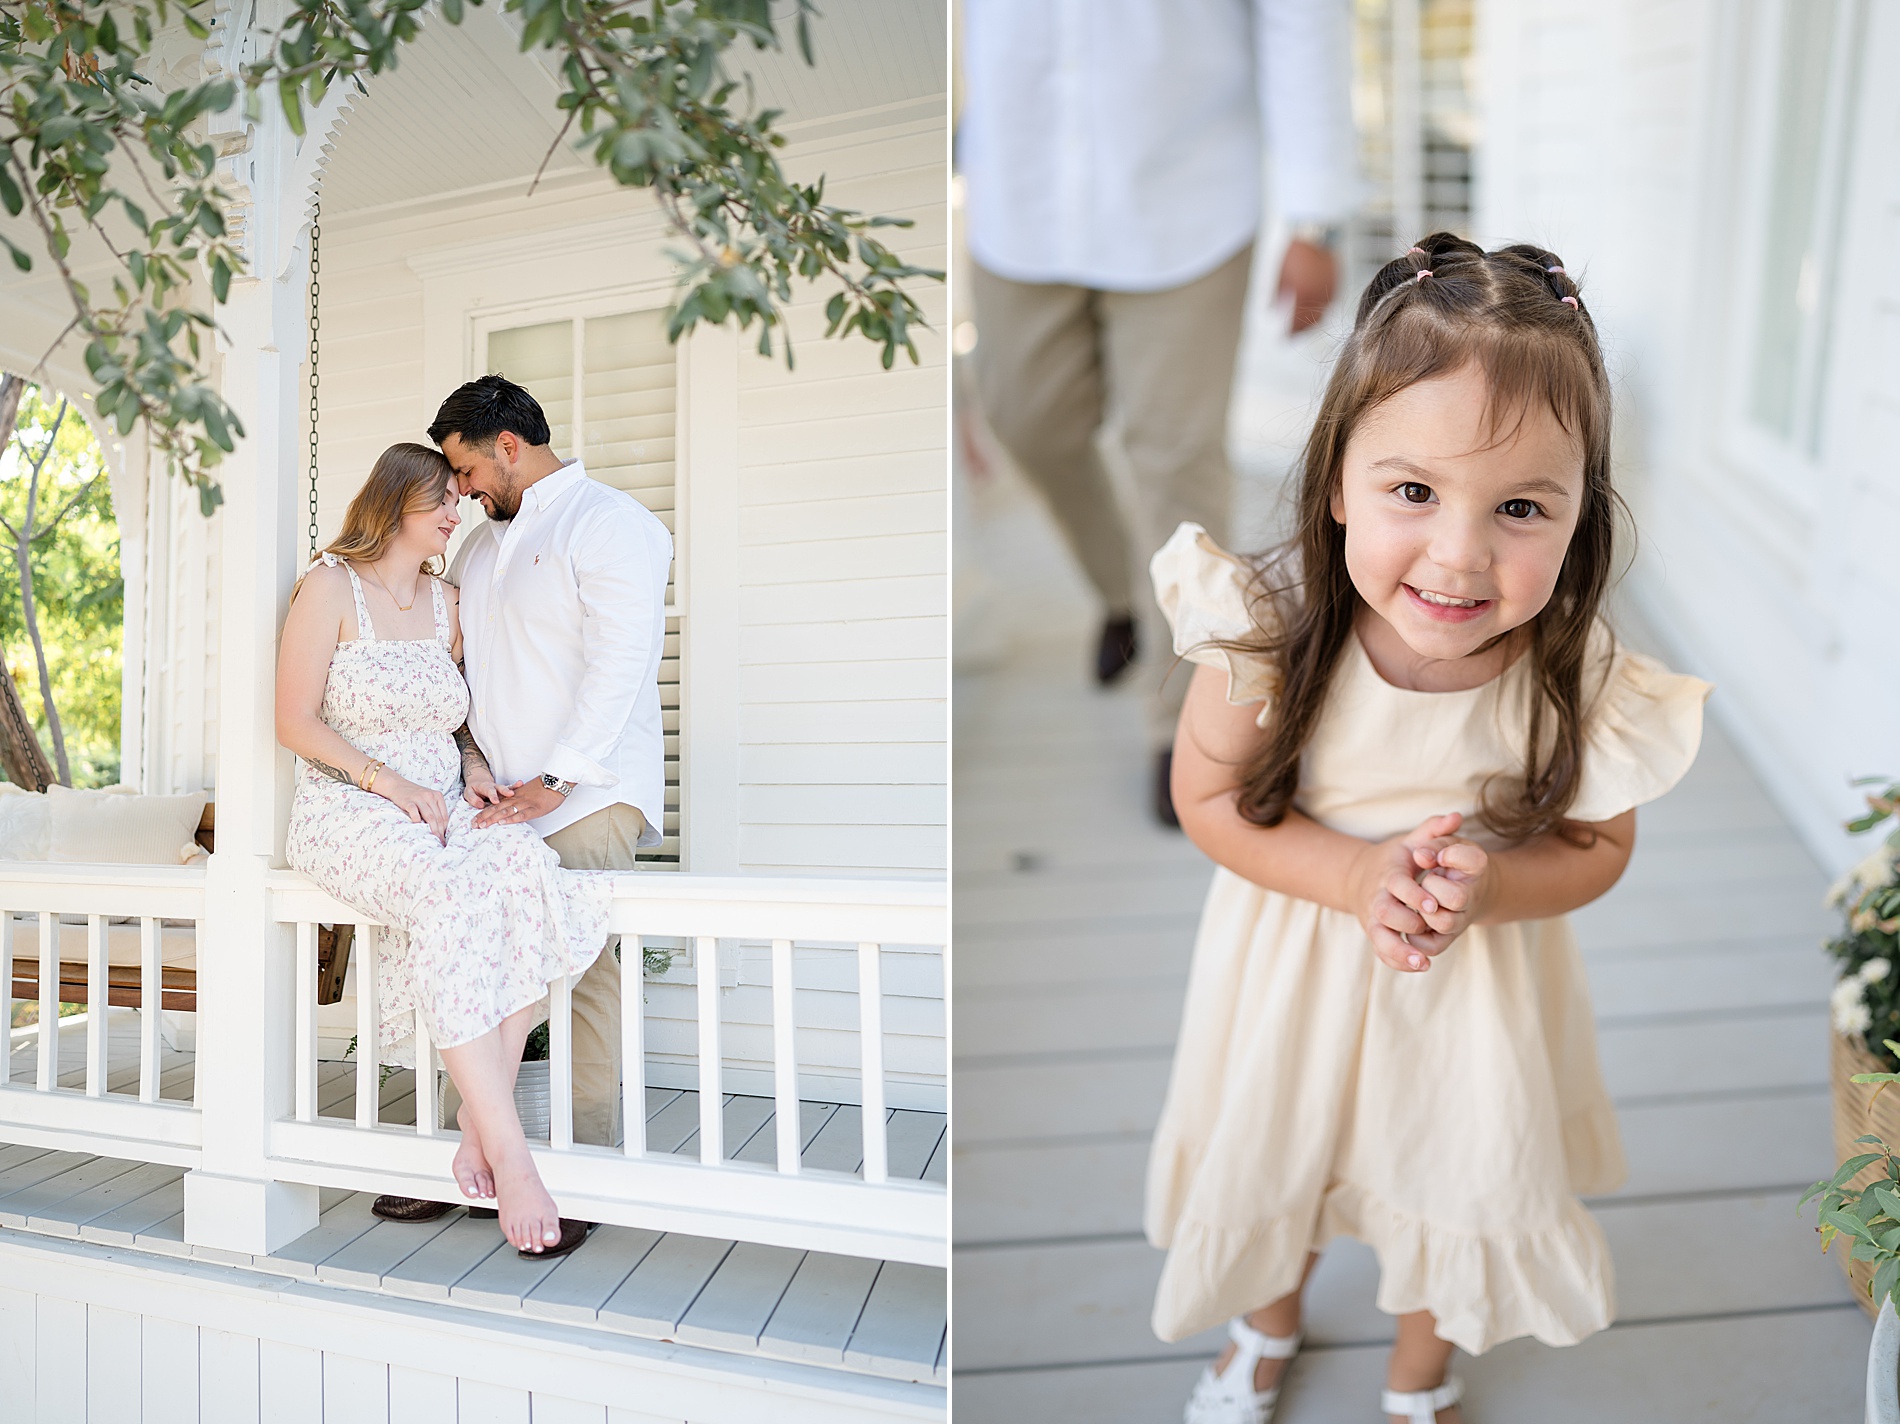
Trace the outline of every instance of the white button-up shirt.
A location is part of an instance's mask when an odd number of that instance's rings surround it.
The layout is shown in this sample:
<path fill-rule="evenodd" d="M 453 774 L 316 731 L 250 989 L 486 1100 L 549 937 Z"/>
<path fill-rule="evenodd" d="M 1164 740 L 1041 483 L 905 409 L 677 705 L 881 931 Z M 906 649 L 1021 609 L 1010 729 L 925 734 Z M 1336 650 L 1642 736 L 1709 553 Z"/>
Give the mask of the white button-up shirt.
<path fill-rule="evenodd" d="M 612 803 L 635 805 L 649 823 L 641 845 L 658 844 L 664 823 L 663 730 L 657 675 L 664 645 L 664 596 L 672 554 L 671 535 L 659 519 L 630 496 L 591 479 L 578 459 L 524 489 L 515 519 L 483 522 L 469 534 L 448 576 L 459 587 L 465 673 L 471 690 L 470 728 L 501 784 L 551 775 L 578 783 L 559 808 L 530 823 L 544 837 Z"/>
<path fill-rule="evenodd" d="M 988 271 L 1020 282 L 1069 284 L 1110 291 L 1158 291 L 1210 273 L 1253 239 L 1261 218 L 1264 157 L 1271 152 L 1274 209 L 1287 222 L 1341 222 L 1356 203 L 1358 185 L 1350 97 L 1350 0 L 966 0 L 963 53 L 965 98 L 957 135 L 972 257 Z"/>

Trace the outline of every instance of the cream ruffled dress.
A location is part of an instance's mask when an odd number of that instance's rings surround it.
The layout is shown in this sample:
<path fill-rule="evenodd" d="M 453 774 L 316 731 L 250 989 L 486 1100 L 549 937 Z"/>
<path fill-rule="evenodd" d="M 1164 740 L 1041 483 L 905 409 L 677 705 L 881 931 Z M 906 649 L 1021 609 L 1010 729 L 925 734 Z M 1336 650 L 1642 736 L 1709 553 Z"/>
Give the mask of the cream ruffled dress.
<path fill-rule="evenodd" d="M 1171 1081 L 1149 1161 L 1147 1237 L 1168 1253 L 1152 1316 L 1157 1336 L 1177 1340 L 1295 1290 L 1308 1253 L 1341 1234 L 1370 1243 L 1381 1262 L 1378 1308 L 1393 1315 L 1429 1309 L 1441 1336 L 1474 1355 L 1518 1335 L 1567 1346 L 1609 1325 L 1614 1309 L 1611 1259 L 1601 1229 L 1577 1198 L 1613 1190 L 1626 1176 L 1615 1116 L 1600 1074 L 1589 994 L 1574 936 L 1565 918 L 1472 928 L 1418 975 L 1382 966 L 1354 916 L 1262 888 L 1217 868 L 1200 924 Z M 1371 840 L 1386 839 L 1446 810 L 1474 811 L 1487 778 L 1520 771 L 1530 693 L 1526 659 L 1482 687 L 1442 694 L 1399 689 L 1380 678 L 1355 637 L 1346 653 L 1302 767 L 1298 808 L 1326 826 Z M 1666 793 L 1694 761 L 1708 685 L 1615 645 L 1607 633 L 1574 820 L 1599 823 Z M 1227 671 L 1232 705 L 1268 701 L 1274 674 L 1262 661 L 1205 646 L 1252 635 L 1244 568 L 1194 525 L 1183 525 L 1152 561 L 1157 594 L 1180 655 Z"/>

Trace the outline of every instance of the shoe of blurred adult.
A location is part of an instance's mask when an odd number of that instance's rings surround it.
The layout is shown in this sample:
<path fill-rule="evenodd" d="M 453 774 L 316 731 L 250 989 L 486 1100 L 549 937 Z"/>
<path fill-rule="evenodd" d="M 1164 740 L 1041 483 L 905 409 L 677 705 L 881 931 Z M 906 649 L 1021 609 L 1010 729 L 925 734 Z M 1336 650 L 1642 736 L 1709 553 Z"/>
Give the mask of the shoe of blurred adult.
<path fill-rule="evenodd" d="M 1098 685 L 1112 686 L 1134 662 L 1138 652 L 1135 622 L 1132 615 L 1122 614 L 1108 617 L 1103 623 L 1097 650 L 1095 674 Z"/>

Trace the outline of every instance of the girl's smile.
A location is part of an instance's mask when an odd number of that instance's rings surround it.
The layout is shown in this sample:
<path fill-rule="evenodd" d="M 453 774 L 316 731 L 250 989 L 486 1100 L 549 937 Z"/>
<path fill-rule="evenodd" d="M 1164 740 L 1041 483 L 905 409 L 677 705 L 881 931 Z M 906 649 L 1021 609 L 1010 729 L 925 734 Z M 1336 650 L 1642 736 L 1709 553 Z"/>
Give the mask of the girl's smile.
<path fill-rule="evenodd" d="M 1331 515 L 1344 526 L 1346 567 L 1364 608 L 1356 623 L 1361 641 L 1379 674 L 1396 685 L 1427 691 L 1450 691 L 1481 684 L 1500 672 L 1517 650 L 1504 636 L 1535 618 L 1551 598 L 1580 513 L 1584 480 L 1580 447 L 1546 406 L 1493 414 L 1483 371 L 1473 363 L 1449 375 L 1415 383 L 1381 403 L 1363 418 L 1347 443 Z"/>

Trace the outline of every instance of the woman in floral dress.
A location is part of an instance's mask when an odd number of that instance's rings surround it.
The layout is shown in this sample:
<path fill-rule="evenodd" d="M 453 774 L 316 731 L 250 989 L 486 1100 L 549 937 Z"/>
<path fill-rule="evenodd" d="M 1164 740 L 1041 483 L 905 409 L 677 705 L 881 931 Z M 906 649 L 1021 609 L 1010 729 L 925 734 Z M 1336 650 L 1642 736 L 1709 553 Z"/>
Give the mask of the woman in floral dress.
<path fill-rule="evenodd" d="M 342 530 L 295 590 L 281 639 L 276 702 L 277 738 L 301 759 L 287 842 L 288 861 L 334 895 L 384 923 L 377 987 L 381 1017 L 377 1061 L 414 1063 L 413 1028 L 418 1012 L 463 1100 L 453 1174 L 466 1197 L 495 1198 L 502 1230 L 520 1251 L 536 1253 L 562 1241 L 558 1213 L 535 1168 L 513 1102 L 514 1079 L 537 1006 L 552 979 L 584 972 L 605 940 L 610 886 L 606 875 L 562 870 L 555 853 L 526 825 L 475 826 L 476 808 L 507 795 L 472 758 L 466 787 L 463 762 L 469 695 L 461 670 L 456 591 L 433 573 L 458 522 L 459 493 L 447 461 L 431 447 L 401 443 L 385 451 L 349 507 Z"/>

